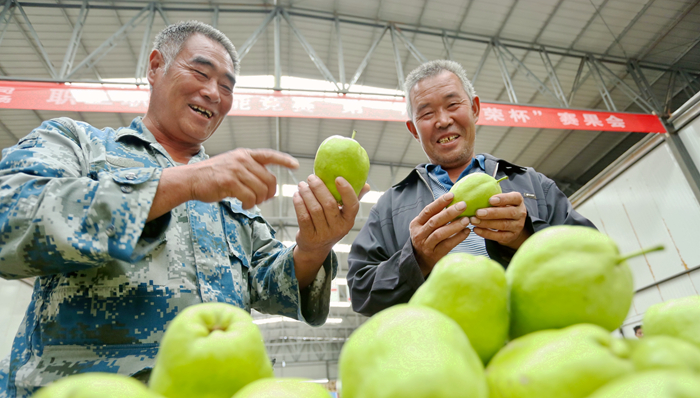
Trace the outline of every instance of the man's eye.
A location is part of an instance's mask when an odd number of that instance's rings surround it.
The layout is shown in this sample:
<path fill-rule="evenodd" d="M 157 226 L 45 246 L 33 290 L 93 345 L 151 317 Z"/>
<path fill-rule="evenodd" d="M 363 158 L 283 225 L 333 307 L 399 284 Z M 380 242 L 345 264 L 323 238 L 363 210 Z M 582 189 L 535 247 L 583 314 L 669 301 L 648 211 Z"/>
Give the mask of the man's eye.
<path fill-rule="evenodd" d="M 204 73 L 198 70 L 195 70 L 195 72 L 205 78 L 209 77 Z"/>
<path fill-rule="evenodd" d="M 425 113 L 419 116 L 419 119 L 423 119 L 431 117 L 433 113 L 432 112 L 429 112 Z"/>
<path fill-rule="evenodd" d="M 448 108 L 455 108 L 455 107 L 460 105 L 460 103 L 459 102 L 455 102 L 450 104 L 449 103 Z"/>
<path fill-rule="evenodd" d="M 222 88 L 229 93 L 233 92 L 232 91 L 232 88 L 225 85 L 221 85 Z"/>

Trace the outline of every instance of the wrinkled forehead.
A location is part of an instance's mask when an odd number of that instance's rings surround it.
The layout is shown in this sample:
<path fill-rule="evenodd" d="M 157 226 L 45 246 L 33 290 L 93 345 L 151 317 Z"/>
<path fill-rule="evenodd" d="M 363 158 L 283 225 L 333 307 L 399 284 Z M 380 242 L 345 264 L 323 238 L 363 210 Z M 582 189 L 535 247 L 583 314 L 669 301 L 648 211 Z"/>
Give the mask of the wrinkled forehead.
<path fill-rule="evenodd" d="M 445 70 L 433 75 L 427 76 L 419 80 L 414 84 L 409 93 L 411 100 L 414 100 L 417 95 L 423 95 L 427 93 L 438 92 L 446 97 L 451 96 L 455 94 L 459 96 L 468 96 L 459 77 L 450 71 Z"/>
<path fill-rule="evenodd" d="M 217 70 L 221 69 L 226 75 L 229 80 L 233 83 L 235 82 L 234 65 L 229 53 L 222 44 L 199 33 L 195 33 L 184 43 L 182 50 L 178 56 L 183 57 L 185 61 L 207 67 Z"/>

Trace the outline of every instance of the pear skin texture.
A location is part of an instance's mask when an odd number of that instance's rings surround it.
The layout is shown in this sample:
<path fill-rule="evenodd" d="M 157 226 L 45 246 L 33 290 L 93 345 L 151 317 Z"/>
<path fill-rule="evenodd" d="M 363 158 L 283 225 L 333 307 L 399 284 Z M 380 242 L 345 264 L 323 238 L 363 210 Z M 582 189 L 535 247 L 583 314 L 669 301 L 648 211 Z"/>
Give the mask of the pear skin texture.
<path fill-rule="evenodd" d="M 477 210 L 480 209 L 490 207 L 489 199 L 494 195 L 502 193 L 501 187 L 495 178 L 483 173 L 475 173 L 465 176 L 452 186 L 449 192 L 454 193 L 454 197 L 448 207 L 453 205 L 463 200 L 467 205 L 466 209 L 461 213 L 459 217 L 470 217 L 475 216 Z"/>
<path fill-rule="evenodd" d="M 612 337 L 608 331 L 598 326 L 589 324 L 581 324 L 558 330 L 543 330 L 526 335 L 510 342 L 493 357 L 486 370 L 490 393 L 490 398 L 584 398 L 610 381 L 635 371 L 633 364 L 626 358 L 629 354 L 629 346 L 621 339 Z"/>
<path fill-rule="evenodd" d="M 329 398 L 329 393 L 321 385 L 307 381 L 306 379 L 290 378 L 265 378 L 249 384 L 233 396 L 233 398 Z"/>
<path fill-rule="evenodd" d="M 275 376 L 268 356 L 262 335 L 249 313 L 231 304 L 210 302 L 198 304 L 188 307 L 175 317 L 168 327 L 161 342 L 149 383 L 151 389 L 167 398 L 230 398 L 239 390 L 253 381 Z"/>
<path fill-rule="evenodd" d="M 682 339 L 695 345 L 700 349 L 700 296 L 696 295 L 677 299 L 670 300 L 651 306 L 645 313 L 642 324 L 645 336 L 666 335 Z"/>
<path fill-rule="evenodd" d="M 481 361 L 469 343 L 468 339 L 456 322 L 439 312 L 428 307 L 399 304 L 376 314 L 353 332 L 342 348 L 339 360 L 339 373 L 341 384 L 341 397 L 348 398 L 488 398 L 488 392 Z"/>
<path fill-rule="evenodd" d="M 663 369 L 675 369 L 692 371 L 700 375 L 700 349 L 689 342 L 670 336 L 659 335 L 657 336 L 646 336 L 632 346 L 632 352 L 630 358 L 638 371 L 643 371 Z"/>
<path fill-rule="evenodd" d="M 56 381 L 41 389 L 31 397 L 38 398 L 162 398 L 158 394 L 149 390 L 144 384 L 137 380 L 123 375 L 108 373 L 94 372 L 69 376 Z"/>
<path fill-rule="evenodd" d="M 337 135 L 334 135 L 327 138 L 322 142 L 317 151 L 314 162 L 314 174 L 321 179 L 337 201 L 342 204 L 341 196 L 335 184 L 336 177 L 342 177 L 348 181 L 358 196 L 366 181 L 369 173 L 370 165 L 368 156 L 364 148 L 354 139 Z"/>
<path fill-rule="evenodd" d="M 408 304 L 426 306 L 441 312 L 456 321 L 468 337 L 471 344 L 485 365 L 508 341 L 509 325 L 508 295 L 504 269 L 501 265 L 486 257 L 454 252 L 444 257 L 436 264 L 425 283 L 419 287 Z"/>
<path fill-rule="evenodd" d="M 669 370 L 657 370 L 631 374 L 613 381 L 598 390 L 588 398 L 700 398 L 700 376 L 687 371 Z"/>
<path fill-rule="evenodd" d="M 524 242 L 513 257 L 506 271 L 510 298 L 511 320 L 510 338 L 514 338 L 540 330 L 561 328 L 580 323 L 596 324 L 610 331 L 620 327 L 629 312 L 634 293 L 632 274 L 626 262 L 618 261 L 621 257 L 614 241 L 604 234 L 590 227 L 562 225 L 550 227 L 536 233 Z"/>

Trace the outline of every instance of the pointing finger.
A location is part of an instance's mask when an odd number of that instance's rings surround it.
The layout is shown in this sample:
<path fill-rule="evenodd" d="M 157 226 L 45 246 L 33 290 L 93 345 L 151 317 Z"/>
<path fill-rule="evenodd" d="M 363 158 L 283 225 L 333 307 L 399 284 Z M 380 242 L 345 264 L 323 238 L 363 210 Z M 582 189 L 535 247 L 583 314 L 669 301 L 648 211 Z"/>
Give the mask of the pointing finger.
<path fill-rule="evenodd" d="M 271 164 L 279 165 L 288 168 L 293 169 L 297 169 L 299 166 L 299 162 L 293 157 L 289 155 L 275 150 L 269 149 L 257 149 L 253 150 L 249 150 L 250 156 L 257 162 L 264 165 Z"/>

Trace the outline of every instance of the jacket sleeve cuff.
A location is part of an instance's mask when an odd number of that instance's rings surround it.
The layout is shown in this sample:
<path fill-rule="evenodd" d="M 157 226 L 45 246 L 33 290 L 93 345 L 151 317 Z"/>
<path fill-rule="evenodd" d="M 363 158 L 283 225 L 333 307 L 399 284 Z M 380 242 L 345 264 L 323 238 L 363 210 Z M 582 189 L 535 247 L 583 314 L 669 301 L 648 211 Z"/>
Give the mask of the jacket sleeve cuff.
<path fill-rule="evenodd" d="M 103 172 L 96 176 L 99 182 L 99 187 L 83 224 L 87 228 L 92 229 L 98 238 L 107 248 L 110 256 L 117 259 L 131 262 L 140 260 L 164 240 L 164 234 L 170 219 L 169 213 L 147 224 L 146 223 L 157 189 L 162 170 L 158 168 L 128 168 L 112 172 Z"/>
<path fill-rule="evenodd" d="M 298 319 L 313 326 L 319 326 L 325 323 L 329 313 L 331 286 L 331 281 L 336 275 L 338 262 L 336 253 L 332 250 L 327 257 L 312 283 L 304 289 L 300 291 L 300 310 L 298 315 Z"/>
<path fill-rule="evenodd" d="M 419 265 L 415 256 L 415 250 L 412 244 L 412 240 L 409 238 L 402 248 L 399 261 L 399 279 L 404 281 L 414 291 L 418 289 L 425 281 L 426 278 L 423 275 Z"/>

